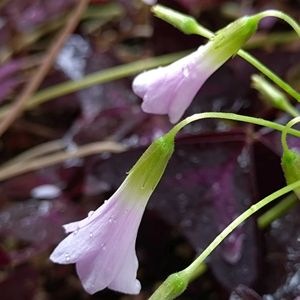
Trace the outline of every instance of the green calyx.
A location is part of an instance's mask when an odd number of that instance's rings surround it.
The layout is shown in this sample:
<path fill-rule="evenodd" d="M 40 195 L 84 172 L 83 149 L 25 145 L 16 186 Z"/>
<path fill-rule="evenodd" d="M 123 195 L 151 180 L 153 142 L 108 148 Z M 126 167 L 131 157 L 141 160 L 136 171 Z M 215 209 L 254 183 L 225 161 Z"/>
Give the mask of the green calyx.
<path fill-rule="evenodd" d="M 164 282 L 155 292 L 149 299 L 150 300 L 170 300 L 174 299 L 180 295 L 184 292 L 188 285 L 188 283 L 187 276 L 182 272 L 178 272 L 169 276 Z"/>
<path fill-rule="evenodd" d="M 287 184 L 291 184 L 295 182 L 300 180 L 300 154 L 295 150 L 286 149 L 283 153 L 281 163 L 284 174 Z M 294 191 L 299 199 L 300 197 L 300 190 L 299 188 L 295 190 Z"/>
<path fill-rule="evenodd" d="M 132 182 L 135 186 L 140 186 L 140 188 L 146 192 L 152 192 L 157 185 L 163 174 L 168 162 L 172 155 L 174 150 L 174 134 L 170 132 L 159 138 L 152 143 L 129 172 L 128 176 L 128 180 Z"/>
<path fill-rule="evenodd" d="M 236 54 L 239 50 L 256 31 L 258 24 L 260 20 L 260 17 L 256 15 L 252 16 L 246 16 L 238 19 L 222 29 L 217 32 L 215 36 L 211 40 L 212 46 L 214 50 L 218 51 L 219 59 L 221 60 L 225 60 Z"/>

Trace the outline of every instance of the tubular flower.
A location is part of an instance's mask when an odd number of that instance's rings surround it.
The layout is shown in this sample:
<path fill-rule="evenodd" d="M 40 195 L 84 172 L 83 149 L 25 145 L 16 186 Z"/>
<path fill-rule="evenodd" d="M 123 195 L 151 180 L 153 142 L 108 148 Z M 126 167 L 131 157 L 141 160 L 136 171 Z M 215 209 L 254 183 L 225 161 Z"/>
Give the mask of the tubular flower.
<path fill-rule="evenodd" d="M 174 144 L 174 134 L 169 133 L 155 141 L 145 152 L 129 173 L 125 180 L 114 194 L 100 207 L 96 211 L 92 212 L 83 220 L 64 225 L 65 231 L 69 234 L 54 250 L 50 257 L 53 262 L 61 264 L 75 263 L 78 275 L 86 291 L 92 294 L 107 287 L 113 290 L 130 294 L 138 294 L 141 288 L 140 282 L 136 279 L 138 266 L 138 262 L 135 250 L 135 244 L 139 225 L 146 205 L 153 191 L 160 179 L 173 152 Z"/>
<path fill-rule="evenodd" d="M 200 46 L 196 51 L 185 57 L 165 67 L 162 67 L 142 73 L 135 78 L 132 86 L 133 90 L 139 97 L 143 98 L 142 108 L 146 113 L 163 114 L 168 114 L 171 122 L 175 123 L 180 119 L 198 91 L 207 79 L 232 56 L 236 53 L 255 31 L 259 20 L 257 16 L 242 17 L 218 32 L 213 39 L 203 46 Z"/>

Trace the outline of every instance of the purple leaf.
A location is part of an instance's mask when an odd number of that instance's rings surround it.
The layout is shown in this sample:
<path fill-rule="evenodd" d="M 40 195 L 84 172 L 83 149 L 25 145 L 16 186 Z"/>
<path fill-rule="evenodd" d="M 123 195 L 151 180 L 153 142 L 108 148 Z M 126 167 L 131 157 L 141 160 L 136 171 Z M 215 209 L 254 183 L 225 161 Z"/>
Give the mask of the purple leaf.
<path fill-rule="evenodd" d="M 239 285 L 231 294 L 229 300 L 262 300 L 262 298 L 253 290 L 243 285 Z"/>
<path fill-rule="evenodd" d="M 18 268 L 13 272 L 9 274 L 7 278 L 0 282 L 1 300 L 31 300 L 35 299 L 35 297 L 37 290 L 39 278 L 39 275 L 36 269 L 31 266 L 23 265 Z"/>

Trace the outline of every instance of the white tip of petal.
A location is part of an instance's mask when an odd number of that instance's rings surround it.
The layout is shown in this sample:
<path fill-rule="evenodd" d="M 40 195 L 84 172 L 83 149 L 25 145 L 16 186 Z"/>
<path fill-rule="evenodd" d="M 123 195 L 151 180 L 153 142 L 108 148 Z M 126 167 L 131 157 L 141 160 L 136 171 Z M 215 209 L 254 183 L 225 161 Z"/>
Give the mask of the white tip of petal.
<path fill-rule="evenodd" d="M 147 91 L 146 80 L 145 76 L 146 72 L 144 72 L 134 78 L 132 85 L 132 88 L 135 94 L 140 97 L 143 98 L 145 95 Z"/>
<path fill-rule="evenodd" d="M 50 256 L 50 260 L 55 263 L 62 264 L 68 264 L 73 263 L 71 253 L 63 251 L 60 251 L 61 249 L 56 248 L 52 253 Z"/>

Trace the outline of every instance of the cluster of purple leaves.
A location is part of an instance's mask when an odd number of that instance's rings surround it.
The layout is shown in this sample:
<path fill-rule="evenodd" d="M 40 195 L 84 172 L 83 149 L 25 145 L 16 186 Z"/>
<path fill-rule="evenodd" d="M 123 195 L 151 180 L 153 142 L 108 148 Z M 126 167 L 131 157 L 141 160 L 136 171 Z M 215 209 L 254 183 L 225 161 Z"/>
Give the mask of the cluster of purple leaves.
<path fill-rule="evenodd" d="M 69 149 L 91 142 L 110 139 L 127 144 L 130 149 L 124 153 L 111 155 L 106 153 L 72 161 L 26 174 L 1 182 L 0 187 L 0 268 L 4 275 L 0 282 L 1 299 L 34 299 L 45 294 L 51 299 L 86 299 L 72 266 L 53 266 L 48 259 L 50 251 L 64 235 L 61 225 L 84 217 L 88 211 L 97 208 L 119 185 L 132 165 L 151 141 L 172 127 L 166 117 L 143 114 L 140 108 L 140 100 L 135 97 L 130 88 L 131 80 L 126 79 L 95 86 L 77 93 L 54 100 L 25 115 L 5 136 L 1 162 L 20 152 L 44 141 L 61 138 Z M 171 273 L 184 267 L 232 220 L 253 203 L 285 184 L 280 167 L 281 151 L 278 134 L 247 125 L 210 120 L 198 122 L 185 129 L 177 139 L 175 153 L 159 186 L 152 198 L 141 227 L 137 244 L 137 251 L 141 265 L 139 278 L 143 284 L 142 300 L 147 298 L 157 283 Z M 300 246 L 298 240 L 300 229 L 297 207 L 263 233 L 257 229 L 255 217 L 251 219 L 231 235 L 208 260 L 209 270 L 187 290 L 181 299 L 262 299 L 259 295 L 268 295 L 274 299 L 295 299 L 299 294 L 299 273 L 295 266 L 300 264 Z M 211 77 L 198 94 L 187 114 L 204 111 L 227 111 L 265 117 L 273 119 L 279 116 L 277 112 L 261 104 L 254 92 L 249 89 L 249 77 L 254 70 L 242 61 L 236 58 Z M 39 1 L 24 2 L 12 1 L 5 15 L 14 10 L 24 16 L 22 26 L 16 20 L 13 28 L 32 29 L 45 19 L 55 17 L 58 12 L 69 7 L 74 1 L 56 1 L 47 4 Z M 157 55 L 182 49 L 182 45 L 194 48 L 200 41 L 192 37 L 186 37 L 159 21 L 153 20 L 154 34 L 147 46 Z M 79 55 L 72 57 L 74 67 L 78 60 L 84 59 L 85 66 L 83 75 L 121 63 L 115 54 L 118 45 L 106 52 L 96 48 L 93 40 L 81 34 L 90 49 L 88 56 Z M 288 49 L 273 53 L 255 53 L 282 76 L 299 61 L 297 54 Z M 3 65 L 0 70 L 1 92 L 13 77 L 15 86 L 6 89 L 11 91 L 19 83 L 18 78 L 24 58 Z M 49 75 L 43 86 L 49 86 L 67 78 L 64 68 L 60 67 Z M 89 297 L 89 299 L 117 299 L 122 297 L 108 290 Z M 60 192 L 53 195 L 35 194 L 36 188 L 54 187 Z M 182 6 L 191 9 L 192 2 L 182 1 Z M 209 5 L 206 12 L 209 20 L 213 15 Z M 293 138 L 292 143 L 297 147 L 298 141 Z M 194 1 L 193 5 L 199 5 L 200 1 Z M 215 5 L 226 1 L 214 1 Z"/>

